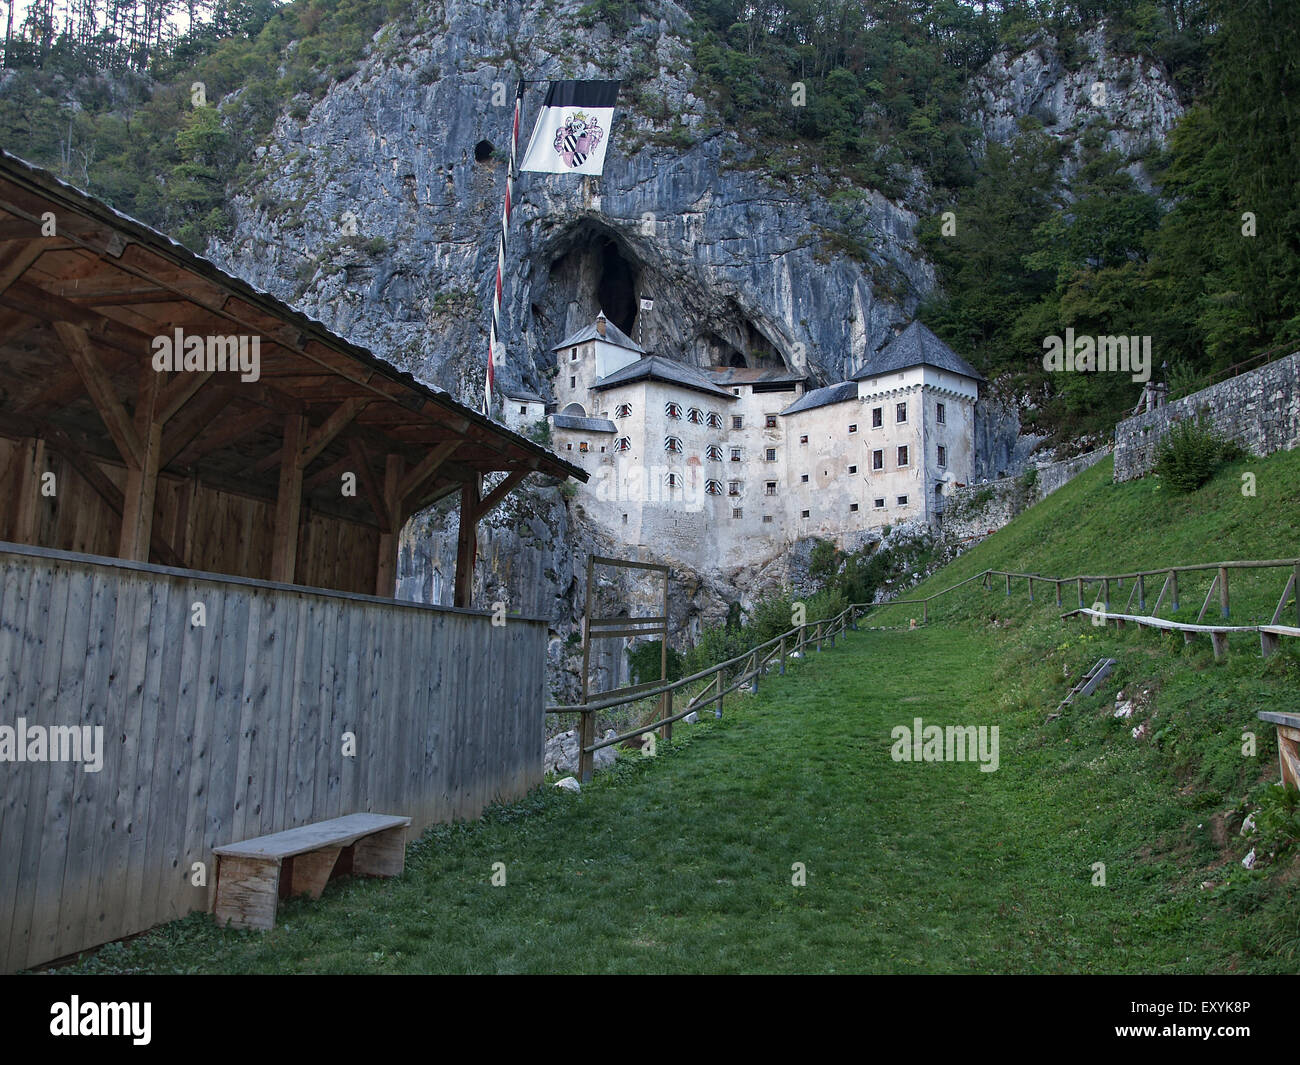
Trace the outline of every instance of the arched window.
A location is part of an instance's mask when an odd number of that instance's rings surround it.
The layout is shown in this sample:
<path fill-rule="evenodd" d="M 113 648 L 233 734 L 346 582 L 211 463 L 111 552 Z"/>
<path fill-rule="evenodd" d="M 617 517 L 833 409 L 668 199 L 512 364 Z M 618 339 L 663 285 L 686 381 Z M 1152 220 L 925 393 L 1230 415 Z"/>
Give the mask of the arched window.
<path fill-rule="evenodd" d="M 722 418 L 718 413 L 711 411 L 707 415 L 706 421 L 709 428 L 722 429 Z"/>
<path fill-rule="evenodd" d="M 723 494 L 723 486 L 721 481 L 714 479 L 708 479 L 705 484 L 706 493 L 713 496 L 718 496 Z"/>
<path fill-rule="evenodd" d="M 670 401 L 665 404 L 665 412 L 666 416 L 672 419 L 680 419 L 682 416 L 682 409 L 679 403 Z"/>
<path fill-rule="evenodd" d="M 692 407 L 687 410 L 687 420 L 692 423 L 698 425 L 703 423 L 704 419 L 704 413 L 698 408 Z"/>
<path fill-rule="evenodd" d="M 723 461 L 723 451 L 721 446 L 717 444 L 710 444 L 706 449 L 706 457 L 712 461 Z"/>
<path fill-rule="evenodd" d="M 614 452 L 625 452 L 631 450 L 631 440 L 627 437 L 618 437 L 614 444 Z"/>
<path fill-rule="evenodd" d="M 672 436 L 665 438 L 664 447 L 665 451 L 675 454 L 680 454 L 683 450 L 683 446 L 680 439 Z"/>

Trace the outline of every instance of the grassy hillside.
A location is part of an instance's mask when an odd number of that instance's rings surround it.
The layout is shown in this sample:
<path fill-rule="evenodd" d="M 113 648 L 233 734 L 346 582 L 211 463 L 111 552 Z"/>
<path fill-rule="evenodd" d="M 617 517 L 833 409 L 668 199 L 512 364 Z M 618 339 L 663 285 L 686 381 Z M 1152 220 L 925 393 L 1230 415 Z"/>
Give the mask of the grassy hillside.
<path fill-rule="evenodd" d="M 757 695 L 728 699 L 725 718 L 681 726 L 653 759 L 630 753 L 576 797 L 548 789 L 473 824 L 434 828 L 410 851 L 405 876 L 393 881 L 342 881 L 316 902 L 286 902 L 277 929 L 266 934 L 223 931 L 199 914 L 81 960 L 82 972 L 1294 972 L 1300 969 L 1298 817 L 1268 791 L 1278 774 L 1273 732 L 1254 717 L 1260 708 L 1300 708 L 1300 656 L 1292 646 L 1263 662 L 1255 639 L 1237 639 L 1227 662 L 1215 663 L 1209 646 L 1061 619 L 1049 596 L 1030 605 L 1021 582 L 1010 596 L 974 585 L 942 601 L 927 627 L 858 631 L 763 682 Z M 1299 453 L 1250 462 L 1260 495 L 1240 496 L 1240 469 L 1227 470 L 1193 497 L 1164 500 L 1151 481 L 1112 487 L 1108 464 L 1090 471 L 930 580 L 923 593 L 991 567 L 1062 573 L 1139 565 L 1295 554 Z M 894 730 L 917 719 L 937 725 L 999 727 L 997 771 L 964 762 L 904 762 L 893 759 Z M 1118 660 L 1102 692 L 1052 716 L 1073 678 L 1102 655 Z M 1131 718 L 1114 717 L 1115 692 L 1135 700 Z M 1240 835 L 1248 812 L 1256 812 L 1259 832 Z M 911 608 L 896 605 L 878 613 L 905 620 Z M 493 886 L 495 863 L 503 863 L 507 881 Z M 1258 863 L 1247 871 L 1240 860 L 1254 847 Z"/>

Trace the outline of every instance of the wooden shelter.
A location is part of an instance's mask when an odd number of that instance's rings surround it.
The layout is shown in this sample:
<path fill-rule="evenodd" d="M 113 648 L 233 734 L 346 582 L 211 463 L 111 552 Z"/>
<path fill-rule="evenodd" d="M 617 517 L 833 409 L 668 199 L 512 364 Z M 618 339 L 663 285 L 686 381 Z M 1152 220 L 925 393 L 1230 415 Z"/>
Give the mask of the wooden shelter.
<path fill-rule="evenodd" d="M 0 539 L 35 546 L 387 597 L 394 595 L 398 533 L 408 516 L 454 492 L 460 495 L 461 515 L 454 605 L 469 607 L 478 521 L 531 473 L 586 481 L 586 472 L 413 378 L 160 234 L 9 154 L 0 152 L 0 468 L 0 482 L 17 504 L 0 515 Z M 181 370 L 162 359 L 171 348 Z"/>

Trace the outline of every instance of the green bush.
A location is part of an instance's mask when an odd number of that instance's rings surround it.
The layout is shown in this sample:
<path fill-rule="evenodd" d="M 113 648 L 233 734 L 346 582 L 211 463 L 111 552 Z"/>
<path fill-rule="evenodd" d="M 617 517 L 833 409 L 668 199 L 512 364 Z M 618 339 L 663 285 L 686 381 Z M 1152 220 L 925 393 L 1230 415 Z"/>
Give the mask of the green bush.
<path fill-rule="evenodd" d="M 649 640 L 637 644 L 627 649 L 630 673 L 634 684 L 646 683 L 660 679 L 662 663 L 661 640 Z M 667 679 L 672 682 L 683 677 L 683 667 L 685 656 L 671 647 L 667 648 Z"/>
<path fill-rule="evenodd" d="M 1157 448 L 1154 472 L 1166 483 L 1179 492 L 1191 492 L 1205 484 L 1224 463 L 1240 456 L 1242 452 L 1236 444 L 1223 438 L 1195 419 L 1185 419 L 1175 423 L 1166 437 Z"/>

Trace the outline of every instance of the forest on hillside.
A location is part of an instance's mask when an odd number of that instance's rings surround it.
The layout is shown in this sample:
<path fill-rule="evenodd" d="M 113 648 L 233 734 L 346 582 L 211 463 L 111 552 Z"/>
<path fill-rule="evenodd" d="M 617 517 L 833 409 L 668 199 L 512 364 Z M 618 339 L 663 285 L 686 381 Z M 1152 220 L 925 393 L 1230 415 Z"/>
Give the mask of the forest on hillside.
<path fill-rule="evenodd" d="M 1300 212 L 1295 193 L 1300 166 L 1300 29 L 1289 4 L 1260 0 L 682 0 L 693 19 L 694 69 L 721 122 L 783 160 L 777 179 L 814 171 L 835 176 L 847 225 L 835 250 L 856 254 L 850 219 L 859 190 L 873 188 L 919 212 L 922 244 L 937 268 L 939 287 L 922 305 L 919 316 L 1007 392 L 1032 399 L 1031 426 L 1066 441 L 1104 431 L 1134 400 L 1134 385 L 1122 374 L 1045 374 L 1042 339 L 1062 332 L 1153 336 L 1158 370 L 1179 391 L 1267 349 L 1300 343 Z M 229 232 L 228 195 L 254 177 L 253 150 L 284 111 L 304 118 L 311 102 L 354 71 L 378 29 L 392 20 L 418 25 L 429 13 L 404 0 L 34 0 L 15 24 L 11 3 L 0 83 L 0 144 L 198 249 Z M 966 81 L 996 54 L 1049 38 L 1067 64 L 1077 59 L 1083 31 L 1104 25 L 1111 48 L 1158 62 L 1187 109 L 1166 147 L 1143 160 L 1156 191 L 1139 189 L 1119 158 L 1093 143 L 1067 186 L 1060 179 L 1061 144 L 1028 119 L 1014 144 L 982 146 L 962 107 Z M 590 0 L 579 17 L 620 31 L 635 24 L 646 5 L 624 0 Z M 807 106 L 790 109 L 790 85 L 807 86 Z M 623 73 L 636 100 L 637 80 L 654 77 L 649 67 Z M 950 209 L 960 221 L 955 234 L 943 234 L 939 218 Z M 197 82 L 207 106 L 194 106 Z"/>

